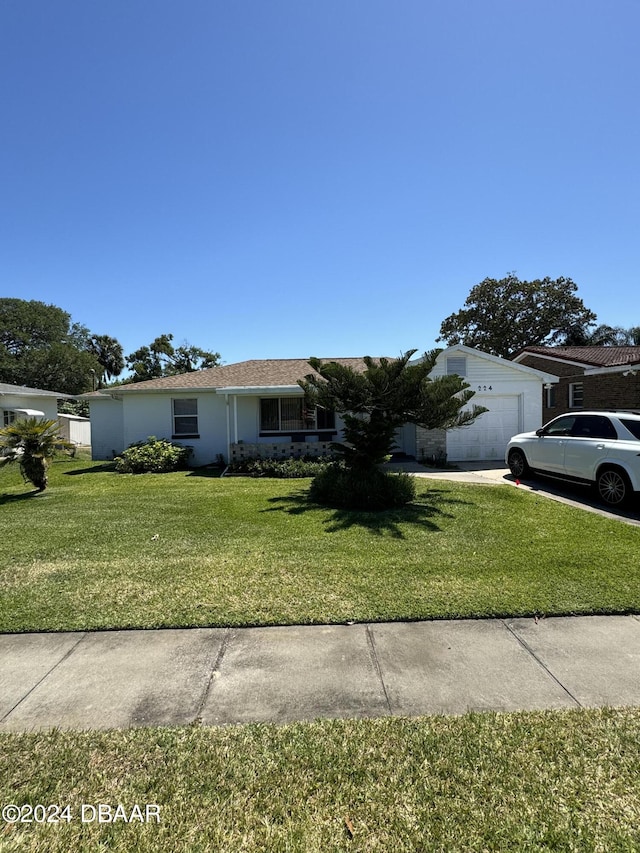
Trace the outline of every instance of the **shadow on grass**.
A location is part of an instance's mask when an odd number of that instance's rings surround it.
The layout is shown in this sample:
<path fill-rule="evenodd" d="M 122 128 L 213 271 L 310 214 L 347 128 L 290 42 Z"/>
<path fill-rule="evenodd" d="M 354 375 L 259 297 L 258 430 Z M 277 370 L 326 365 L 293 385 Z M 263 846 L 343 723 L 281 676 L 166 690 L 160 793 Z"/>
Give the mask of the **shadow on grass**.
<path fill-rule="evenodd" d="M 456 505 L 464 505 L 470 502 L 449 497 L 446 488 L 437 491 L 424 493 L 404 507 L 379 511 L 367 511 L 325 507 L 311 501 L 307 491 L 298 491 L 285 496 L 272 497 L 268 501 L 272 506 L 261 512 L 285 512 L 291 515 L 300 515 L 310 511 L 326 513 L 325 526 L 327 532 L 336 532 L 356 527 L 365 528 L 375 535 L 388 535 L 400 539 L 406 538 L 401 526 L 409 524 L 431 531 L 440 531 L 437 518 L 452 518 L 453 514 L 450 510 Z"/>
<path fill-rule="evenodd" d="M 192 477 L 199 477 L 220 479 L 223 469 L 219 466 L 203 466 L 197 468 L 189 469 L 185 476 Z"/>
<path fill-rule="evenodd" d="M 115 462 L 107 462 L 102 464 L 80 469 L 63 472 L 65 476 L 73 476 L 85 474 L 111 472 L 115 471 Z"/>
<path fill-rule="evenodd" d="M 25 493 L 13 494 L 7 493 L 0 495 L 0 505 L 2 505 L 23 500 L 30 499 L 42 494 L 38 489 L 34 489 Z"/>

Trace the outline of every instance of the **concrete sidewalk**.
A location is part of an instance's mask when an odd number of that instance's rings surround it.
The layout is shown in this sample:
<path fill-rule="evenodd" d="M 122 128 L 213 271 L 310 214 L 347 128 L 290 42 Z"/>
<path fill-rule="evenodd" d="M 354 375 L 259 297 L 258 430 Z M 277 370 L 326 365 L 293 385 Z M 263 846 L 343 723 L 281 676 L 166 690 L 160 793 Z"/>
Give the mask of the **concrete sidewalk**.
<path fill-rule="evenodd" d="M 0 731 L 27 731 L 57 728 L 83 729 L 200 723 L 212 725 L 265 721 L 280 723 L 322 717 L 376 717 L 393 715 L 460 714 L 470 710 L 517 710 L 612 705 L 640 705 L 640 616 L 593 616 L 535 619 L 479 620 L 233 629 L 216 628 L 80 633 L 0 635 Z"/>

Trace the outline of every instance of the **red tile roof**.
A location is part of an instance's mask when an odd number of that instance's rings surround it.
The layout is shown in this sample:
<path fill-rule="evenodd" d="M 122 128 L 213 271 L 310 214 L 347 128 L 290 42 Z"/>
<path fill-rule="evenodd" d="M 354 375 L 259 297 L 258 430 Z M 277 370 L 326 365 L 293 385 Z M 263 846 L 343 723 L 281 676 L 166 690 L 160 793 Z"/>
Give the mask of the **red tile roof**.
<path fill-rule="evenodd" d="M 587 366 L 609 367 L 636 363 L 640 363 L 640 346 L 559 346 L 555 347 L 535 346 L 529 346 L 522 349 L 516 356 L 522 356 L 528 354 L 551 357 L 557 359 L 578 362 Z"/>

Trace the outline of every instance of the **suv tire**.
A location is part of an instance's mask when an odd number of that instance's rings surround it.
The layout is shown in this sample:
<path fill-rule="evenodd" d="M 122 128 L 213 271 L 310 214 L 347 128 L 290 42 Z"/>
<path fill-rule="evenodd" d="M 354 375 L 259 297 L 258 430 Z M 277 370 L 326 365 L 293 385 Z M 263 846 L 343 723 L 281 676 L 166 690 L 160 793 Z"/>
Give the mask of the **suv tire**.
<path fill-rule="evenodd" d="M 530 469 L 523 451 L 519 449 L 513 449 L 509 452 L 508 459 L 508 465 L 512 475 L 517 479 L 525 477 L 530 474 Z"/>
<path fill-rule="evenodd" d="M 625 472 L 618 468 L 612 466 L 603 468 L 598 472 L 596 480 L 596 486 L 599 497 L 602 501 L 610 506 L 617 507 L 623 506 L 629 502 L 632 494 L 632 489 L 631 484 Z"/>

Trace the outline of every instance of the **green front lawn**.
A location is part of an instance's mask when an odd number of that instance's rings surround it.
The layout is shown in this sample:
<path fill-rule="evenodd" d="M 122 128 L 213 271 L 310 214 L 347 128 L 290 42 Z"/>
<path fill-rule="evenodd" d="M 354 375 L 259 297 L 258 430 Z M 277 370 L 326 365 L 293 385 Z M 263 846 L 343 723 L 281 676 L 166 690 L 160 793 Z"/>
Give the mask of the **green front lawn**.
<path fill-rule="evenodd" d="M 0 469 L 0 631 L 10 631 L 367 621 L 452 617 L 640 611 L 640 529 L 511 488 L 421 481 L 418 502 L 402 510 L 371 514 L 329 510 L 307 504 L 307 481 L 198 477 L 198 472 L 161 475 L 118 475 L 102 464 L 62 460 L 51 467 L 49 489 L 32 497 L 16 469 Z"/>
<path fill-rule="evenodd" d="M 442 718 L 323 721 L 285 726 L 257 725 L 226 728 L 139 729 L 127 731 L 0 735 L 0 800 L 5 804 L 69 807 L 59 823 L 0 824 L 1 853 L 93 853 L 99 849 L 127 853 L 339 853 L 481 853 L 485 851 L 630 853 L 640 849 L 640 710 L 605 710 L 478 715 Z M 136 806 L 156 805 L 149 823 L 101 823 L 90 819 L 101 802 L 114 813 L 119 803 L 128 817 Z"/>

